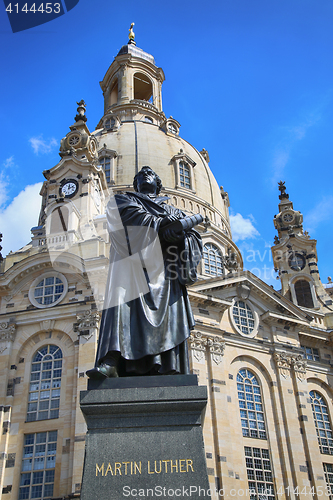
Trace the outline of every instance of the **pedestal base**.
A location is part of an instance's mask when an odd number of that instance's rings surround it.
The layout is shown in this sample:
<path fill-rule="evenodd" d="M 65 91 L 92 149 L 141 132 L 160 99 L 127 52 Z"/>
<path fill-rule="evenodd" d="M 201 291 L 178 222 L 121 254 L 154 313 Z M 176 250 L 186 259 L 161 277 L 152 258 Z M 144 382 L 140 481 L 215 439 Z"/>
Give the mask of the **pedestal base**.
<path fill-rule="evenodd" d="M 193 500 L 200 497 L 206 496 L 209 488 L 201 424 L 201 417 L 207 402 L 207 387 L 198 387 L 196 375 L 176 375 L 174 376 L 136 377 L 108 379 L 102 382 L 88 381 L 88 391 L 81 391 L 81 408 L 88 427 L 81 495 L 81 500 L 114 500 L 152 497 L 171 498 L 190 496 Z"/>

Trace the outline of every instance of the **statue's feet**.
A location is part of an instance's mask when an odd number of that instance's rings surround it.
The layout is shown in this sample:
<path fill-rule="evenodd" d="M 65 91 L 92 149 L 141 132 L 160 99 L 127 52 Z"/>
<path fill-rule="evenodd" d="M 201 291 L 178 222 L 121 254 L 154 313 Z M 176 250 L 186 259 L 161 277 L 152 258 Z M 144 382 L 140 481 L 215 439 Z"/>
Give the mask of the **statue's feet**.
<path fill-rule="evenodd" d="M 86 374 L 89 378 L 96 380 L 103 380 L 107 378 L 111 378 L 118 377 L 118 372 L 116 366 L 112 366 L 105 363 L 103 363 L 99 365 L 99 366 L 87 371 Z"/>

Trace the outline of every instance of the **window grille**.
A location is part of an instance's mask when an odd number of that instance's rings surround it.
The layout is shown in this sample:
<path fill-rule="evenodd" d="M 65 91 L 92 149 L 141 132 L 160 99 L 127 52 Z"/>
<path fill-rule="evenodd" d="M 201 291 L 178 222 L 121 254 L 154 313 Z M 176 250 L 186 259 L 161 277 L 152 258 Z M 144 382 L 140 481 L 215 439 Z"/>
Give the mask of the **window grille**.
<path fill-rule="evenodd" d="M 274 490 L 273 473 L 268 450 L 257 448 L 245 447 L 245 454 L 248 482 L 250 493 L 250 500 L 272 500 L 276 499 Z"/>
<path fill-rule="evenodd" d="M 311 291 L 311 287 L 309 282 L 305 280 L 299 280 L 295 283 L 294 287 L 297 300 L 297 304 L 300 306 L 308 308 L 312 308 L 314 307 L 312 295 Z"/>
<path fill-rule="evenodd" d="M 180 182 L 180 186 L 190 189 L 191 187 L 190 174 L 190 170 L 188 166 L 183 162 L 180 162 L 179 165 L 179 172 Z"/>
<path fill-rule="evenodd" d="M 263 439 L 267 439 L 264 412 L 260 386 L 257 379 L 253 373 L 246 369 L 241 369 L 237 375 L 237 384 L 238 396 L 242 429 L 242 433 L 244 437 L 249 437 Z"/>
<path fill-rule="evenodd" d="M 255 319 L 252 311 L 248 304 L 241 300 L 236 300 L 233 306 L 233 318 L 238 329 L 244 334 L 248 335 L 252 333 L 254 329 L 255 323 Z"/>
<path fill-rule="evenodd" d="M 218 247 L 211 243 L 204 244 L 203 255 L 204 267 L 205 273 L 214 276 L 222 276 L 224 273 L 223 263 L 222 259 L 222 255 Z"/>
<path fill-rule="evenodd" d="M 107 182 L 109 183 L 111 181 L 110 172 L 110 168 L 111 160 L 109 156 L 105 156 L 101 158 L 100 159 L 99 161 L 105 173 Z"/>
<path fill-rule="evenodd" d="M 303 356 L 305 359 L 316 361 L 320 361 L 320 358 L 319 351 L 317 348 L 313 348 L 305 346 L 301 346 L 301 347 L 303 350 L 304 351 Z"/>
<path fill-rule="evenodd" d="M 64 285 L 61 279 L 53 276 L 42 279 L 35 287 L 34 292 L 34 297 L 35 301 L 42 305 L 48 305 L 52 304 L 58 300 L 62 295 L 64 291 Z"/>
<path fill-rule="evenodd" d="M 326 490 L 324 494 L 326 499 L 333 500 L 333 465 L 328 463 L 323 463 L 324 472 L 325 476 L 327 492 Z"/>
<path fill-rule="evenodd" d="M 309 396 L 310 394 L 311 404 L 316 430 L 319 447 L 322 454 L 333 454 L 333 436 L 329 414 L 328 409 L 326 402 L 324 398 L 319 392 L 315 391 L 310 391 Z"/>
<path fill-rule="evenodd" d="M 54 345 L 47 345 L 37 351 L 32 360 L 30 381 L 27 417 L 28 422 L 32 421 L 50 419 L 59 417 L 60 390 L 61 386 L 62 364 L 62 352 L 60 348 Z"/>
<path fill-rule="evenodd" d="M 24 500 L 28 499 L 41 500 L 51 499 L 53 496 L 54 480 L 56 456 L 57 436 L 57 431 L 50 431 L 24 435 L 24 443 L 21 475 L 20 479 L 19 500 Z"/>

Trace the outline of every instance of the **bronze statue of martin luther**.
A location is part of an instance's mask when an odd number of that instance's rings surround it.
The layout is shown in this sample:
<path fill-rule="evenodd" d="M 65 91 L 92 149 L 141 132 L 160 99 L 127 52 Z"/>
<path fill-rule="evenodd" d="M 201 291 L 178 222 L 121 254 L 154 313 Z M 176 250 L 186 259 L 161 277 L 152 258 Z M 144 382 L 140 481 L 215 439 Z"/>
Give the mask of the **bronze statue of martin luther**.
<path fill-rule="evenodd" d="M 187 346 L 186 340 L 194 326 L 194 322 L 186 287 L 197 280 L 197 268 L 202 256 L 202 244 L 200 234 L 192 227 L 203 219 L 199 216 L 192 216 L 192 222 L 188 223 L 189 218 L 180 210 L 166 203 L 167 197 L 159 196 L 162 186 L 161 178 L 149 167 L 144 166 L 135 177 L 133 185 L 136 192 L 119 193 L 112 197 L 107 207 L 107 220 L 111 243 L 109 271 L 99 337 L 95 367 L 86 373 L 91 378 L 100 379 L 120 376 L 189 373 Z"/>

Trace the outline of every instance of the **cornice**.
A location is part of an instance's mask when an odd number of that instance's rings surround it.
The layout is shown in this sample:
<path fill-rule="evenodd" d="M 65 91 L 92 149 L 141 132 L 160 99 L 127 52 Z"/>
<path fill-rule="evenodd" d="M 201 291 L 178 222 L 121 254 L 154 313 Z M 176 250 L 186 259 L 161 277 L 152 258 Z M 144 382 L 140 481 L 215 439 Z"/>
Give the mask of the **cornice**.
<path fill-rule="evenodd" d="M 270 325 L 279 324 L 283 323 L 286 326 L 308 326 L 309 324 L 307 321 L 301 320 L 290 315 L 281 314 L 272 312 L 271 311 L 267 311 L 261 315 L 260 318 L 262 321 Z"/>
<path fill-rule="evenodd" d="M 208 294 L 197 292 L 193 290 L 190 288 L 188 288 L 188 292 L 189 296 L 193 302 L 194 303 L 199 303 L 203 305 L 208 305 L 213 307 L 217 307 L 221 313 L 222 313 L 232 305 L 232 301 L 218 298 L 216 298 Z"/>

